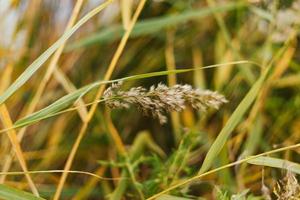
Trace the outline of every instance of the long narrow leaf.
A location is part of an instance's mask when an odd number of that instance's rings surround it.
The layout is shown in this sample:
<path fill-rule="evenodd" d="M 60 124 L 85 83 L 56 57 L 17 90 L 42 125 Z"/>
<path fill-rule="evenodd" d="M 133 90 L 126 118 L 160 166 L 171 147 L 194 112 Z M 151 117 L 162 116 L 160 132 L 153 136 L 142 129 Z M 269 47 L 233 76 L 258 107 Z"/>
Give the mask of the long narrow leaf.
<path fill-rule="evenodd" d="M 246 161 L 250 164 L 256 165 L 265 166 L 276 168 L 283 169 L 290 171 L 297 174 L 300 174 L 300 165 L 297 163 L 296 163 L 289 161 L 277 158 L 268 157 L 264 156 L 260 157 L 259 157 L 249 160 L 250 161 Z"/>
<path fill-rule="evenodd" d="M 43 198 L 37 197 L 30 193 L 25 192 L 21 190 L 11 187 L 1 184 L 0 185 L 0 199 L 7 200 L 44 200 Z"/>
<path fill-rule="evenodd" d="M 200 19 L 205 17 L 215 12 L 225 12 L 239 8 L 245 6 L 245 4 L 234 2 L 236 3 L 228 3 L 223 5 L 219 5 L 212 8 L 204 8 L 200 10 L 190 10 L 177 15 L 173 15 L 153 18 L 142 21 L 137 23 L 134 28 L 130 37 L 136 37 L 156 33 L 161 30 L 167 27 L 177 25 L 186 22 L 190 20 Z M 86 37 L 74 43 L 67 46 L 65 51 L 68 51 L 83 47 L 101 43 L 102 42 L 110 42 L 121 38 L 124 33 L 124 28 L 120 23 L 119 25 L 111 26 L 104 30 Z"/>
<path fill-rule="evenodd" d="M 15 124 L 17 127 L 21 127 L 33 122 L 39 121 L 40 119 L 44 119 L 45 116 L 51 116 L 55 113 L 60 111 L 71 105 L 73 103 L 79 98 L 94 88 L 102 82 L 96 82 L 96 83 L 89 85 L 86 86 L 64 96 L 59 99 L 52 104 L 48 106 L 45 108 L 33 113 L 26 117 L 17 121 Z"/>
<path fill-rule="evenodd" d="M 257 95 L 260 90 L 265 79 L 269 71 L 270 67 L 269 68 L 265 70 L 265 71 L 255 83 L 247 94 L 235 110 L 225 125 L 209 150 L 199 171 L 199 174 L 203 173 L 208 170 L 211 166 L 213 162 L 219 154 L 232 132 L 240 121 L 241 121 L 243 116 L 254 101 L 256 99 Z"/>

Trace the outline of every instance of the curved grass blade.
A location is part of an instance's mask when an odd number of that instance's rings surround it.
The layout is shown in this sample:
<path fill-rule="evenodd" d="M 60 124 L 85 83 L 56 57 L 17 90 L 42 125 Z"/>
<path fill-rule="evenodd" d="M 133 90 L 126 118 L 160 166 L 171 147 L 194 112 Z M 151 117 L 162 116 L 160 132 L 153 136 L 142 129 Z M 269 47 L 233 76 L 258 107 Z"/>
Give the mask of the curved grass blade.
<path fill-rule="evenodd" d="M 7 200 L 40 200 L 44 200 L 43 198 L 37 197 L 30 193 L 11 187 L 1 184 L 0 185 L 0 199 Z"/>
<path fill-rule="evenodd" d="M 96 82 L 96 83 L 88 85 L 64 96 L 59 99 L 52 104 L 38 111 L 31 114 L 24 118 L 17 121 L 14 125 L 18 127 L 22 127 L 29 124 L 29 123 L 38 121 L 46 116 L 52 116 L 53 114 L 58 112 L 68 107 L 69 106 L 82 96 L 94 88 L 102 83 L 103 82 Z"/>
<path fill-rule="evenodd" d="M 254 101 L 256 98 L 264 82 L 271 67 L 271 64 L 255 83 L 251 88 L 250 90 L 235 110 L 225 125 L 209 150 L 199 171 L 199 174 L 203 173 L 209 169 L 216 158 L 219 154 L 232 132 L 240 121 L 241 121 L 243 116 Z"/>
<path fill-rule="evenodd" d="M 265 10 L 258 7 L 252 6 L 250 7 L 250 11 L 251 11 L 255 14 L 263 19 L 265 19 L 271 22 L 275 21 L 274 20 L 274 18 L 271 13 Z"/>
<path fill-rule="evenodd" d="M 225 12 L 246 6 L 246 4 L 242 3 L 228 3 L 223 5 L 219 5 L 212 8 L 204 8 L 200 10 L 190 10 L 177 15 L 164 16 L 160 17 L 153 18 L 141 21 L 136 24 L 132 32 L 130 37 L 135 37 L 147 35 L 156 33 L 161 30 L 168 27 L 184 23 L 190 20 L 198 19 L 203 18 L 215 12 Z M 124 28 L 120 23 L 119 25 L 111 26 L 99 32 L 86 37 L 74 43 L 67 46 L 65 50 L 68 51 L 92 45 L 96 43 L 97 44 L 107 42 L 111 42 L 115 40 L 120 39 L 124 33 Z"/>
<path fill-rule="evenodd" d="M 268 157 L 264 156 L 261 156 L 247 161 L 247 163 L 254 165 L 257 165 L 270 167 L 282 169 L 290 171 L 297 174 L 300 174 L 300 165 L 297 163 L 292 162 L 290 161 L 277 158 Z"/>
<path fill-rule="evenodd" d="M 94 9 L 87 14 L 82 18 L 71 28 L 67 31 L 50 47 L 41 55 L 30 65 L 29 65 L 23 73 L 2 93 L 0 97 L 0 105 L 3 103 L 15 92 L 24 84 L 25 84 L 30 77 L 44 64 L 47 60 L 64 42 L 71 37 L 73 33 L 77 30 L 86 22 L 92 17 L 94 16 L 110 4 L 113 0 L 107 0 L 107 1 Z"/>
<path fill-rule="evenodd" d="M 21 119 L 16 121 L 13 128 L 17 128 L 25 126 L 49 117 L 55 116 L 55 114 L 73 104 L 77 99 L 93 89 L 103 84 L 107 84 L 120 81 L 124 81 L 141 79 L 153 77 L 166 75 L 174 73 L 183 73 L 201 69 L 218 67 L 225 66 L 231 64 L 256 64 L 249 61 L 237 61 L 235 62 L 226 63 L 220 64 L 212 65 L 204 67 L 190 68 L 186 69 L 172 70 L 155 72 L 143 74 L 135 75 L 119 79 L 112 80 L 108 81 L 98 81 L 91 84 L 85 86 L 77 90 L 62 97 L 50 105 Z"/>

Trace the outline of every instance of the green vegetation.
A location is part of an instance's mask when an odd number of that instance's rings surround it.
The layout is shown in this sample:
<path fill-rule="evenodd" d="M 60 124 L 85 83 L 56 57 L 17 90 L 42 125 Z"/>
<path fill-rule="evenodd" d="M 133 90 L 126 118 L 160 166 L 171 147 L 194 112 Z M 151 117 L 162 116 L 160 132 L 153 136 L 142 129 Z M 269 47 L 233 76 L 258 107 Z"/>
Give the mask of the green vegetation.
<path fill-rule="evenodd" d="M 78 0 L 70 1 L 13 0 L 0 2 L 0 114 L 0 199 L 101 199 L 122 200 L 126 199 L 171 200 L 214 199 L 222 200 L 237 199 L 253 200 L 266 199 L 295 200 L 300 198 L 300 188 L 297 177 L 300 172 L 299 158 L 300 138 L 300 66 L 298 40 L 300 20 L 300 1 L 242 0 L 238 1 L 222 0 L 120 0 L 88 1 Z"/>

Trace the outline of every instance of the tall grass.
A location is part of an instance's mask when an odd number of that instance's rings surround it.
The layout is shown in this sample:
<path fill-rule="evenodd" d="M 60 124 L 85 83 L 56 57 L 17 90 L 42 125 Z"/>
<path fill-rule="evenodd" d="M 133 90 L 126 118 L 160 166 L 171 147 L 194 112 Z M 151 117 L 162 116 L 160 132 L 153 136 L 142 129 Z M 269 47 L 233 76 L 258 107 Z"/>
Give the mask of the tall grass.
<path fill-rule="evenodd" d="M 231 1 L 227 0 L 187 1 L 174 0 L 156 1 L 136 0 L 78 1 L 17 1 L 0 1 L 0 28 L 4 35 L 0 39 L 0 170 L 0 199 L 176 199 L 285 199 L 298 198 L 300 188 L 297 180 L 299 155 L 299 69 L 298 45 L 300 1 Z"/>

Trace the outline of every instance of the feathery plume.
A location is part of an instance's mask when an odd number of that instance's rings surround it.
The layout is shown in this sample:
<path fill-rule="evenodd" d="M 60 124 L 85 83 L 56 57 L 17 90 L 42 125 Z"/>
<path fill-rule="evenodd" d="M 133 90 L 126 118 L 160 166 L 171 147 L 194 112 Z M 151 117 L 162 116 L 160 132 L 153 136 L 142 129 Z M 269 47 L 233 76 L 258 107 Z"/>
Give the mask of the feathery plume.
<path fill-rule="evenodd" d="M 121 88 L 122 82 L 117 82 L 119 83 L 115 83 L 105 91 L 103 96 L 106 105 L 113 109 L 116 108 L 129 108 L 130 105 L 136 105 L 144 114 L 148 115 L 152 115 L 153 117 L 158 119 L 161 124 L 168 122 L 165 113 L 174 111 L 179 112 L 183 110 L 186 105 L 190 105 L 195 109 L 202 111 L 206 111 L 210 107 L 217 109 L 224 103 L 228 102 L 222 94 L 208 90 L 194 89 L 189 85 L 179 85 L 179 84 L 169 87 L 165 85 L 160 83 L 156 86 L 151 86 L 149 90 L 142 87 L 134 87 L 127 91 L 123 91 L 119 88 Z"/>

